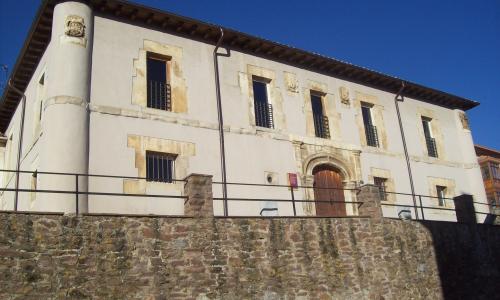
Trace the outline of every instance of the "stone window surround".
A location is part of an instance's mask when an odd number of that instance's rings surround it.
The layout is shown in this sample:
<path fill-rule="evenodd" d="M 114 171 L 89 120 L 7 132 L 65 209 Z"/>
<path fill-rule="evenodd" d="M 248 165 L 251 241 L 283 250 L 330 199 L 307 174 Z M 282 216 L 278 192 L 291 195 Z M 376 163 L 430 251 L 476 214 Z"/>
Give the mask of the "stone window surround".
<path fill-rule="evenodd" d="M 139 49 L 138 58 L 133 60 L 133 64 L 135 72 L 132 82 L 132 96 L 131 103 L 140 106 L 142 110 L 155 114 L 187 113 L 188 110 L 186 81 L 183 75 L 183 52 L 182 48 L 176 46 L 164 44 L 148 40 L 144 40 L 143 48 Z M 172 111 L 166 111 L 147 107 L 147 61 L 148 55 L 158 56 L 168 60 L 169 70 L 167 76 L 170 76 L 169 81 L 171 85 Z"/>
<path fill-rule="evenodd" d="M 146 152 L 150 151 L 169 154 L 176 155 L 174 174 L 173 179 L 183 179 L 188 175 L 189 165 L 189 157 L 195 156 L 195 145 L 194 143 L 171 140 L 137 135 L 128 135 L 127 140 L 127 147 L 133 148 L 135 155 L 135 165 L 138 177 L 146 177 Z M 146 181 L 145 179 L 123 179 L 123 193 L 147 194 L 148 188 L 152 188 L 159 189 L 165 192 L 172 191 L 183 192 L 183 182 L 176 182 L 170 183 Z"/>
<path fill-rule="evenodd" d="M 418 134 L 420 138 L 420 142 L 422 146 L 422 157 L 427 158 L 433 160 L 446 160 L 446 154 L 444 148 L 444 138 L 441 129 L 440 122 L 433 110 L 427 108 L 417 107 L 417 120 L 418 124 L 417 126 Z M 430 124 L 432 136 L 435 140 L 438 158 L 429 156 L 427 150 L 427 144 L 422 123 L 422 118 L 426 118 L 431 120 Z"/>
<path fill-rule="evenodd" d="M 395 192 L 395 183 L 390 171 L 391 170 L 371 167 L 370 169 L 370 173 L 368 176 L 368 181 L 374 183 L 374 178 L 376 177 L 383 178 L 387 181 L 385 181 L 386 189 L 387 192 Z M 394 203 L 396 202 L 396 195 L 394 194 L 386 194 L 386 201 Z"/>
<path fill-rule="evenodd" d="M 373 149 L 388 150 L 388 142 L 383 115 L 384 107 L 380 105 L 377 97 L 373 95 L 367 94 L 357 91 L 355 93 L 355 97 L 352 102 L 356 113 L 355 117 L 360 137 L 360 142 L 362 147 L 370 147 L 368 148 Z M 361 106 L 367 104 L 372 106 L 371 112 L 373 125 L 376 126 L 379 143 L 379 147 L 372 147 L 367 145 L 364 122 L 363 121 Z"/>
<path fill-rule="evenodd" d="M 252 128 L 259 131 L 268 131 L 272 132 L 279 131 L 286 131 L 286 119 L 283 108 L 283 98 L 280 89 L 276 85 L 276 75 L 275 71 L 260 67 L 248 64 L 246 74 L 240 74 L 240 83 L 242 91 L 245 92 L 244 81 L 247 81 L 246 94 L 248 95 L 249 113 L 249 123 Z M 273 106 L 273 113 L 274 129 L 257 127 L 255 119 L 254 101 L 253 90 L 253 78 L 257 78 L 268 82 L 268 103 Z"/>
<path fill-rule="evenodd" d="M 340 123 L 341 114 L 336 109 L 334 95 L 329 92 L 327 84 L 311 80 L 308 80 L 306 86 L 303 91 L 304 100 L 303 105 L 303 110 L 306 123 L 306 136 L 321 139 L 323 139 L 315 136 L 315 131 L 313 115 L 311 103 L 311 94 L 313 93 L 322 95 L 323 114 L 329 119 L 330 140 L 341 140 Z"/>
<path fill-rule="evenodd" d="M 430 206 L 449 208 L 454 208 L 453 201 L 449 199 L 455 197 L 455 189 L 456 185 L 453 179 L 434 177 L 428 176 L 429 195 L 437 198 L 432 198 Z M 438 198 L 437 191 L 437 186 L 442 186 L 446 187 L 446 191 L 445 196 L 448 199 L 443 202 L 446 204 L 443 206 L 439 206 L 437 196 Z M 435 210 L 437 211 L 429 210 L 424 213 L 429 214 L 427 213 L 433 214 L 431 213 L 437 214 L 442 213 L 447 211 L 443 211 Z"/>

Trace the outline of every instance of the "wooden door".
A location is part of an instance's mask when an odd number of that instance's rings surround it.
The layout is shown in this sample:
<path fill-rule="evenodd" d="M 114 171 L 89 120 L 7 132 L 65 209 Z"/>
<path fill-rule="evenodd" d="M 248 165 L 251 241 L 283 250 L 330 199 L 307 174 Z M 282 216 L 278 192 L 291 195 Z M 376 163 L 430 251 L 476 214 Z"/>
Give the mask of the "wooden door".
<path fill-rule="evenodd" d="M 316 215 L 325 217 L 346 216 L 346 210 L 342 180 L 341 176 L 338 172 L 327 166 L 320 166 L 313 169 L 314 181 L 314 191 L 316 211 Z M 333 201 L 341 201 L 339 202 L 331 202 Z M 330 188 L 336 188 L 334 189 L 328 189 Z M 321 200 L 322 202 L 316 202 Z M 328 202 L 323 202 L 324 201 L 330 201 Z"/>

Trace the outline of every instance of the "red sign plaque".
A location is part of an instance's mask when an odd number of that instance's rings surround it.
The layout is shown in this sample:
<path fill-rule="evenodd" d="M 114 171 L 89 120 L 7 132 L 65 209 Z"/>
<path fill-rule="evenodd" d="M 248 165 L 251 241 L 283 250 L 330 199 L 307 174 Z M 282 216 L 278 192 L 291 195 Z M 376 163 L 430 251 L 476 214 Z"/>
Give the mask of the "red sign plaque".
<path fill-rule="evenodd" d="M 294 188 L 296 188 L 298 187 L 298 183 L 297 174 L 295 173 L 288 173 L 288 177 L 289 185 Z"/>

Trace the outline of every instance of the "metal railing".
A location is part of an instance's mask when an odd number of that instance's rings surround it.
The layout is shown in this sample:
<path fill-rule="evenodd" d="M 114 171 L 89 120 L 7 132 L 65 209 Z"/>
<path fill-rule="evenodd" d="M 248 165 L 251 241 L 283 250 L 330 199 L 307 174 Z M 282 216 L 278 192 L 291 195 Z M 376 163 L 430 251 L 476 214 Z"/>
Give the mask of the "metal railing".
<path fill-rule="evenodd" d="M 447 221 L 456 221 L 457 213 L 460 209 L 460 208 L 455 207 L 455 199 L 451 198 L 447 198 L 425 195 L 405 193 L 382 191 L 379 186 L 379 192 L 386 195 L 380 198 L 382 199 L 381 205 L 384 207 L 395 207 L 397 210 L 397 217 L 404 219 L 432 220 Z M 480 215 L 494 215 L 500 218 L 489 209 L 485 211 L 481 211 L 475 210 L 474 213 Z M 490 204 L 481 202 L 473 201 L 473 206 L 478 205 L 482 207 L 493 207 Z M 412 199 L 414 195 L 418 202 L 414 204 Z"/>
<path fill-rule="evenodd" d="M 342 206 L 353 205 L 357 207 L 353 210 L 355 211 L 364 202 L 357 201 L 341 200 L 327 199 L 329 200 L 315 199 L 298 199 L 297 195 L 305 195 L 304 191 L 308 189 L 340 191 L 351 191 L 354 197 L 359 192 L 359 188 L 338 188 L 320 187 L 300 185 L 263 184 L 238 182 L 227 182 L 228 187 L 234 186 L 236 187 L 265 188 L 268 195 L 272 188 L 275 194 L 285 195 L 285 192 L 276 192 L 276 189 L 287 190 L 289 197 L 252 198 L 246 197 L 231 197 L 227 198 L 217 197 L 212 198 L 214 201 L 245 202 L 265 202 L 290 203 L 291 213 L 279 216 L 291 216 L 295 217 L 300 216 L 309 216 L 303 213 L 299 213 L 297 207 L 297 203 L 323 204 L 328 204 L 332 206 Z M 346 209 L 345 214 L 336 215 L 334 214 L 323 216 L 321 217 L 335 217 L 356 216 L 355 212 L 350 214 Z M 274 208 L 265 207 L 261 209 L 261 216 L 263 211 L 279 211 Z M 239 194 L 248 194 L 255 193 L 255 190 L 242 190 Z M 224 183 L 215 181 L 214 180 L 213 185 L 221 185 Z M 302 194 L 298 191 L 302 189 Z M 231 194 L 235 194 L 234 190 Z"/>
<path fill-rule="evenodd" d="M 340 208 L 344 210 L 343 214 L 320 215 L 325 217 L 357 216 L 357 210 L 363 202 L 356 199 L 360 188 L 337 188 L 297 185 L 263 184 L 236 182 L 226 182 L 229 187 L 240 187 L 239 191 L 231 191 L 231 195 L 236 195 L 230 198 L 218 197 L 213 197 L 213 201 L 243 202 L 290 203 L 288 207 L 280 206 L 280 216 L 308 216 L 313 215 L 312 211 L 307 212 L 299 211 L 297 204 L 307 203 L 314 204 L 329 204 L 331 208 Z M 384 197 L 380 196 L 382 207 L 396 207 L 398 212 L 397 216 L 385 215 L 384 217 L 394 217 L 424 220 L 457 221 L 453 219 L 460 208 L 455 207 L 453 198 L 444 198 L 432 196 L 406 193 L 391 192 L 379 190 L 379 193 L 385 193 Z M 81 191 L 80 186 L 80 178 L 100 178 L 141 180 L 149 181 L 148 177 L 107 175 L 101 174 L 84 174 L 59 172 L 23 171 L 0 169 L 0 172 L 26 174 L 31 175 L 37 179 L 43 176 L 62 176 L 74 178 L 74 190 L 61 190 L 30 188 L 13 188 L 5 187 L 0 189 L 3 197 L 5 192 L 27 193 L 74 194 L 75 212 L 80 214 L 79 207 L 80 195 L 94 195 L 98 196 L 152 198 L 177 199 L 188 199 L 188 196 L 178 195 L 114 192 L 90 191 Z M 330 199 L 314 199 L 314 191 L 330 190 Z M 262 188 L 266 190 L 260 194 L 272 196 L 263 198 L 251 197 L 245 197 L 249 194 L 255 194 L 255 188 Z M 260 216 L 265 212 L 278 211 L 277 207 L 260 207 Z M 479 215 L 488 215 L 499 216 L 494 214 L 488 209 L 473 212 Z M 473 201 L 473 206 L 494 207 L 491 204 Z M 414 195 L 418 200 L 416 204 L 411 199 Z M 187 181 L 172 179 L 173 183 Z M 212 185 L 220 185 L 223 183 L 214 181 Z M 226 216 L 239 216 L 236 212 Z M 334 198 L 339 195 L 343 195 L 338 200 Z M 435 212 L 442 212 L 437 218 Z M 241 206 L 237 209 L 249 209 Z M 400 197 L 407 197 L 407 202 Z M 243 189 L 244 187 L 250 188 L 254 190 Z M 442 200 L 445 205 L 439 205 Z M 239 197 L 238 193 L 244 195 Z M 339 190 L 342 193 L 336 194 Z M 243 214 L 242 216 L 252 216 Z M 446 220 L 446 216 L 451 217 Z M 349 210 L 346 208 L 350 205 Z"/>
<path fill-rule="evenodd" d="M 187 196 L 177 195 L 155 194 L 115 192 L 80 191 L 80 178 L 100 178 L 125 179 L 151 181 L 148 177 L 128 176 L 107 175 L 101 174 L 90 174 L 76 173 L 54 172 L 31 171 L 0 169 L 0 172 L 5 173 L 30 174 L 37 179 L 44 175 L 72 177 L 74 178 L 74 190 L 64 190 L 42 189 L 32 188 L 28 189 L 24 188 L 10 188 L 6 187 L 0 188 L 1 196 L 4 196 L 4 192 L 16 192 L 15 198 L 19 192 L 57 194 L 73 194 L 75 202 L 75 213 L 80 213 L 79 207 L 80 205 L 80 195 L 112 196 L 136 197 L 178 199 L 187 199 Z M 171 182 L 186 182 L 183 180 L 171 179 Z M 13 210 L 17 210 L 16 206 Z"/>
<path fill-rule="evenodd" d="M 377 147 L 379 147 L 379 141 L 378 134 L 376 126 L 368 124 L 365 124 L 364 127 L 365 127 L 365 131 L 366 141 L 368 146 Z"/>
<path fill-rule="evenodd" d="M 438 157 L 437 146 L 436 148 L 436 143 L 435 139 L 430 137 L 426 137 L 426 142 L 428 154 L 429 156 L 437 158 Z"/>
<path fill-rule="evenodd" d="M 254 103 L 255 107 L 255 114 L 256 126 L 270 128 L 274 128 L 273 112 L 273 108 L 271 104 L 262 102 L 255 101 Z"/>
<path fill-rule="evenodd" d="M 147 90 L 147 107 L 164 110 L 168 111 L 172 111 L 171 90 L 171 85 L 168 83 L 149 80 Z"/>
<path fill-rule="evenodd" d="M 327 116 L 319 115 L 314 115 L 313 118 L 314 119 L 315 133 L 316 137 L 324 138 L 325 139 L 330 139 L 329 121 Z"/>

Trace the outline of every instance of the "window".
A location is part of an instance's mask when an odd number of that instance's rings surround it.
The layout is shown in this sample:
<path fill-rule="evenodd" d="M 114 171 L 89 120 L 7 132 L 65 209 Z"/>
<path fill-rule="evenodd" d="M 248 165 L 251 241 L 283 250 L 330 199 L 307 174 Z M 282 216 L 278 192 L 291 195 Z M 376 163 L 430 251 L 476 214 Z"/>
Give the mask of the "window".
<path fill-rule="evenodd" d="M 448 189 L 444 186 L 436 186 L 436 189 L 438 201 L 438 205 L 441 206 L 445 206 L 446 194 L 446 189 Z"/>
<path fill-rule="evenodd" d="M 273 109 L 271 105 L 268 100 L 268 82 L 267 80 L 254 77 L 253 80 L 254 105 L 256 126 L 270 128 L 274 128 L 273 117 Z"/>
<path fill-rule="evenodd" d="M 171 111 L 172 107 L 170 79 L 169 74 L 169 66 L 170 64 L 169 59 L 153 54 L 148 53 L 147 60 L 147 107 L 164 110 Z"/>
<path fill-rule="evenodd" d="M 428 155 L 431 157 L 435 157 L 437 158 L 438 156 L 435 139 L 433 137 L 431 127 L 431 123 L 432 119 L 426 117 L 422 117 L 422 124 L 424 132 L 426 143 Z"/>
<path fill-rule="evenodd" d="M 487 163 L 486 165 L 482 166 L 481 167 L 481 171 L 483 179 L 484 180 L 488 180 L 492 177 L 490 177 L 489 167 Z"/>
<path fill-rule="evenodd" d="M 365 130 L 366 142 L 368 146 L 377 147 L 379 147 L 379 143 L 377 130 L 376 126 L 373 125 L 372 114 L 371 110 L 373 105 L 367 104 L 362 104 L 361 108 L 362 110 L 362 114 L 364 126 Z"/>
<path fill-rule="evenodd" d="M 315 136 L 318 137 L 328 139 L 330 138 L 329 125 L 328 118 L 324 115 L 322 99 L 324 97 L 320 93 L 311 91 L 311 102 L 315 132 Z"/>
<path fill-rule="evenodd" d="M 387 200 L 387 193 L 386 195 L 387 189 L 387 185 L 386 187 L 387 180 L 386 178 L 376 177 L 374 177 L 374 185 L 375 185 L 379 188 L 380 198 L 380 199 L 384 201 Z"/>
<path fill-rule="evenodd" d="M 164 182 L 171 183 L 173 180 L 174 168 L 174 164 L 176 156 L 170 154 L 146 151 L 146 180 L 156 182 Z"/>
<path fill-rule="evenodd" d="M 497 163 L 491 163 L 490 162 L 491 172 L 493 179 L 500 180 L 500 173 L 499 164 Z"/>
<path fill-rule="evenodd" d="M 39 82 L 39 90 L 40 92 L 38 97 L 39 99 L 40 105 L 39 103 L 38 120 L 39 122 L 42 118 L 43 108 L 43 98 L 45 93 L 45 89 L 44 80 L 45 74 L 43 74 L 40 79 Z"/>

